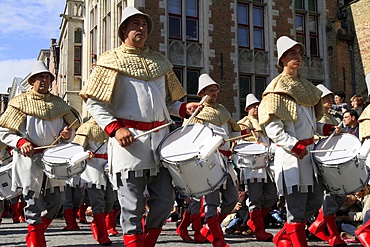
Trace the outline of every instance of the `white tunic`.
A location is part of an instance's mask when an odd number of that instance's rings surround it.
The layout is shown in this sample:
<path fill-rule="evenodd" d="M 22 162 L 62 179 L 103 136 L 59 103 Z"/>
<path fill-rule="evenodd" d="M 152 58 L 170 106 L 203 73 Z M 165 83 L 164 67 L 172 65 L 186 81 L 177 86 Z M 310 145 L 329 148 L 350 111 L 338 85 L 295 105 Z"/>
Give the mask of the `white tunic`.
<path fill-rule="evenodd" d="M 310 153 L 302 159 L 298 159 L 291 151 L 298 141 L 299 140 L 305 140 L 313 137 L 316 131 L 320 134 L 322 133 L 323 124 L 316 121 L 314 107 L 307 107 L 297 104 L 297 111 L 298 119 L 296 122 L 290 121 L 284 121 L 278 118 L 274 118 L 264 126 L 268 136 L 272 141 L 276 143 L 276 150 L 274 163 L 275 169 L 275 181 L 280 195 L 283 195 L 283 175 L 288 194 L 292 194 L 292 187 L 297 185 L 300 192 L 308 192 L 309 186 L 313 186 L 314 182 L 314 176 L 317 176 L 317 167 Z M 306 147 L 308 151 L 312 150 L 314 145 L 313 144 Z"/>
<path fill-rule="evenodd" d="M 163 121 L 167 119 L 163 105 L 164 105 L 172 116 L 179 116 L 179 110 L 182 103 L 177 101 L 173 103 L 170 100 L 168 89 L 166 87 L 165 76 L 160 77 L 149 82 L 118 74 L 117 81 L 114 88 L 111 104 L 108 105 L 90 97 L 87 101 L 87 109 L 102 129 L 104 130 L 107 125 L 118 119 L 124 119 L 145 122 Z M 139 138 L 128 147 L 124 148 L 120 146 L 115 138 L 109 138 L 108 149 L 108 165 L 112 167 L 112 174 L 121 173 L 121 177 L 128 178 L 128 171 L 135 171 L 137 176 L 142 176 L 143 169 L 149 169 L 151 175 L 155 175 L 159 172 L 160 162 L 157 149 L 160 143 L 168 133 L 168 127 L 158 131 Z M 134 136 L 146 132 L 137 129 L 129 128 Z M 113 186 L 117 187 L 116 176 L 113 176 Z M 156 85 L 158 93 L 152 88 Z"/>
<path fill-rule="evenodd" d="M 62 130 L 66 126 L 62 117 L 49 121 L 44 120 L 28 115 L 26 119 L 21 126 L 19 135 L 14 131 L 4 128 L 0 128 L 0 141 L 13 148 L 14 148 L 13 161 L 14 164 L 12 172 L 12 190 L 16 191 L 19 187 L 23 188 L 23 194 L 27 194 L 29 190 L 36 192 L 34 197 L 38 198 L 42 187 L 42 183 L 44 174 L 42 164 L 42 153 L 35 154 L 31 157 L 27 157 L 23 156 L 16 146 L 18 141 L 22 138 L 24 138 L 38 146 L 46 146 L 51 144 L 59 135 Z M 53 193 L 55 187 L 59 187 L 62 192 L 64 189 L 65 181 L 47 178 L 45 189 L 51 189 L 51 193 Z M 73 138 L 73 134 L 70 139 L 71 141 Z"/>

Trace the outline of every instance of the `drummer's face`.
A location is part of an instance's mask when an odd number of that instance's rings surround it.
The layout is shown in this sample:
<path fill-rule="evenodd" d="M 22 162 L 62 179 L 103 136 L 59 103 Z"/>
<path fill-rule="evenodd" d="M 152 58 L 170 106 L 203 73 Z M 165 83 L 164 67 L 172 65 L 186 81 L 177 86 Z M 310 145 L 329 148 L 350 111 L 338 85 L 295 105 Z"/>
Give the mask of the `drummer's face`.
<path fill-rule="evenodd" d="M 258 117 L 258 111 L 259 103 L 256 103 L 251 105 L 247 108 L 248 116 L 254 117 Z"/>
<path fill-rule="evenodd" d="M 203 96 L 208 95 L 208 97 L 206 101 L 208 103 L 213 104 L 217 102 L 218 95 L 219 91 L 219 87 L 216 85 L 210 85 L 203 90 L 203 94 L 200 96 L 205 97 Z"/>
<path fill-rule="evenodd" d="M 331 108 L 333 103 L 333 96 L 330 94 L 322 98 L 322 100 L 324 108 Z"/>
<path fill-rule="evenodd" d="M 44 72 L 46 73 L 40 73 L 35 75 L 31 78 L 29 79 L 31 80 L 30 82 L 33 87 L 33 90 L 41 94 L 45 94 L 49 92 L 49 88 L 51 83 L 51 78 L 50 73 Z"/>

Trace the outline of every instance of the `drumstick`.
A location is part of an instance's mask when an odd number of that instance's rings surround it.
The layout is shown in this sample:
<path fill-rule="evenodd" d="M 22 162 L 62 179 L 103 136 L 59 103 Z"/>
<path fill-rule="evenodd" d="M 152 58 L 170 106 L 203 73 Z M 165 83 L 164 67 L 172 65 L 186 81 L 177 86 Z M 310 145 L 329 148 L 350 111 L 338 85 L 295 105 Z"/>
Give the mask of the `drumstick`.
<path fill-rule="evenodd" d="M 50 148 L 54 146 L 57 146 L 55 145 L 49 145 L 47 146 L 43 146 L 35 147 L 34 150 L 42 149 L 46 149 Z"/>
<path fill-rule="evenodd" d="M 323 142 L 322 148 L 326 147 L 325 146 L 335 134 L 335 129 L 332 133 L 324 143 Z M 343 121 L 339 123 L 337 127 L 340 127 L 342 125 Z"/>
<path fill-rule="evenodd" d="M 169 123 L 159 126 L 150 130 L 135 136 L 134 135 L 134 139 L 138 139 L 138 138 L 146 135 L 152 132 L 154 132 L 170 125 L 174 124 L 175 122 L 171 120 Z"/>
<path fill-rule="evenodd" d="M 329 152 L 333 152 L 346 151 L 346 149 L 331 149 L 325 150 L 321 149 L 323 150 L 311 150 L 310 153 L 314 153 Z"/>
<path fill-rule="evenodd" d="M 184 125 L 181 130 L 180 133 L 187 127 L 192 119 L 193 118 L 197 115 L 200 109 L 200 107 L 199 105 L 196 109 L 185 124 Z M 199 102 L 201 106 L 202 104 L 203 106 L 203 104 L 208 97 L 208 95 L 207 95 Z"/>
<path fill-rule="evenodd" d="M 225 142 L 238 140 L 243 138 L 246 137 L 253 135 L 250 133 L 247 134 L 243 135 L 228 139 L 225 140 Z"/>
<path fill-rule="evenodd" d="M 49 147 L 53 146 L 59 141 L 62 136 L 63 135 L 59 135 L 57 139 L 56 139 L 51 143 Z M 79 119 L 75 119 L 68 127 L 69 128 L 71 128 L 78 120 Z"/>

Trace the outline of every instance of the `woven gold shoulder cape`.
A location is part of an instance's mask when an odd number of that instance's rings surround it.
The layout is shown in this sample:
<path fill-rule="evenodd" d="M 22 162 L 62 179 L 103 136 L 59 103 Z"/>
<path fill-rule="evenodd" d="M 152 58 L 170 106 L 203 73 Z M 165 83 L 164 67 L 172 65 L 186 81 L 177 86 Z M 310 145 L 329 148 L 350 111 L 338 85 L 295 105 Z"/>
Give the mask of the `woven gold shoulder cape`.
<path fill-rule="evenodd" d="M 119 47 L 108 51 L 102 54 L 97 61 L 97 65 L 93 70 L 80 94 L 81 97 L 85 100 L 90 97 L 95 98 L 103 102 L 110 103 L 113 90 L 117 79 L 118 73 L 141 80 L 148 81 L 164 76 L 165 76 L 167 86 L 169 90 L 171 98 L 173 102 L 182 98 L 186 95 L 186 93 L 172 69 L 172 65 L 167 58 L 158 52 L 150 50 L 147 46 L 141 49 L 136 48 L 123 44 Z"/>
<path fill-rule="evenodd" d="M 259 138 L 260 134 L 260 133 L 264 133 L 264 132 L 260 124 L 259 123 L 258 119 L 249 116 L 245 116 L 245 117 L 237 122 L 241 129 L 241 130 L 250 129 L 254 129 L 254 135 L 248 137 L 242 138 L 246 141 L 254 142 L 257 141 L 255 137 Z"/>
<path fill-rule="evenodd" d="M 274 115 L 284 120 L 293 121 L 297 121 L 297 104 L 305 106 L 314 106 L 317 120 L 322 118 L 324 112 L 321 97 L 322 91 L 317 88 L 310 82 L 303 78 L 295 77 L 285 74 L 280 74 L 268 85 L 262 96 L 263 97 L 259 107 L 259 124 L 265 124 L 270 121 L 270 118 Z"/>
<path fill-rule="evenodd" d="M 76 132 L 76 137 L 75 137 L 73 142 L 79 144 L 83 147 L 86 143 L 88 138 L 89 139 L 98 142 L 103 143 L 103 142 L 108 140 L 109 137 L 93 118 L 90 118 L 87 122 L 81 125 Z"/>
<path fill-rule="evenodd" d="M 71 125 L 78 118 L 72 113 L 71 108 L 66 102 L 61 99 L 61 98 L 50 93 L 45 94 L 41 94 L 36 92 L 31 89 L 30 91 L 21 94 L 11 99 L 6 110 L 0 118 L 0 126 L 6 128 L 17 131 L 19 131 L 22 123 L 25 121 L 27 115 L 33 116 L 41 119 L 50 121 L 63 116 L 64 121 L 69 125 Z M 72 126 L 72 129 L 76 129 L 80 124 L 79 120 Z"/>
<path fill-rule="evenodd" d="M 203 109 L 199 112 L 197 116 L 193 118 L 190 124 L 197 123 L 198 123 L 202 124 L 204 120 L 205 121 L 213 124 L 217 126 L 220 126 L 228 122 L 231 124 L 233 131 L 240 131 L 240 127 L 236 122 L 231 116 L 231 115 L 224 106 L 220 104 L 216 104 L 213 106 L 206 103 L 205 103 Z"/>
<path fill-rule="evenodd" d="M 361 141 L 363 141 L 368 138 L 370 138 L 370 106 L 369 104 L 361 114 L 358 120 L 359 124 L 359 136 Z"/>

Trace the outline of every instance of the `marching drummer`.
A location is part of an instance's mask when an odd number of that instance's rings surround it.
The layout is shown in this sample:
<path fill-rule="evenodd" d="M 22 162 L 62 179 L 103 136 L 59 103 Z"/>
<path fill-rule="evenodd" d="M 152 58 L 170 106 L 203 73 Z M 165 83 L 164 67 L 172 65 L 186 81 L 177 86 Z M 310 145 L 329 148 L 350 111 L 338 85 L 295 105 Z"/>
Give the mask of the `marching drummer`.
<path fill-rule="evenodd" d="M 123 43 L 120 47 L 106 52 L 99 57 L 96 65 L 80 95 L 86 100 L 88 112 L 92 115 L 99 125 L 109 135 L 108 154 L 109 160 L 108 165 L 112 166 L 113 182 L 114 187 L 118 187 L 117 193 L 121 208 L 121 223 L 124 235 L 124 246 L 154 246 L 165 222 L 173 206 L 174 198 L 174 189 L 172 185 L 172 179 L 167 169 L 161 165 L 157 151 L 158 145 L 168 132 L 167 121 L 171 121 L 169 115 L 184 117 L 192 114 L 200 103 L 182 103 L 178 101 L 186 95 L 167 58 L 157 52 L 151 50 L 145 43 L 153 28 L 152 17 L 130 6 L 124 9 L 122 13 L 122 20 L 118 29 L 118 35 Z M 149 210 L 145 223 L 146 228 L 143 232 L 142 217 L 145 207 L 145 199 L 142 192 L 147 188 L 149 195 L 147 203 Z M 161 126 L 165 127 L 137 138 L 135 136 Z"/>
<path fill-rule="evenodd" d="M 218 148 L 224 158 L 224 162 L 226 162 L 228 167 L 228 174 L 224 184 L 222 184 L 220 188 L 206 195 L 204 199 L 205 203 L 206 220 L 208 227 L 204 227 L 201 231 L 202 235 L 208 239 L 215 247 L 228 246 L 225 241 L 223 233 L 220 224 L 223 220 L 233 209 L 238 201 L 237 177 L 235 172 L 227 160 L 231 155 L 231 146 L 230 142 L 226 142 Z M 199 79 L 198 95 L 203 98 L 207 95 L 208 96 L 204 103 L 204 107 L 200 113 L 191 120 L 190 124 L 202 124 L 212 129 L 216 135 L 222 136 L 224 140 L 240 135 L 240 128 L 225 107 L 218 103 L 217 102 L 220 85 L 213 80 L 208 74 L 202 74 Z M 193 213 L 199 213 L 200 205 L 198 201 L 198 205 Z M 222 195 L 222 202 L 220 203 L 220 192 Z M 220 206 L 220 214 L 218 214 L 218 207 Z M 194 199 L 192 203 L 197 203 Z"/>
<path fill-rule="evenodd" d="M 277 39 L 277 49 L 278 55 L 277 66 L 283 70 L 281 74 L 274 78 L 263 93 L 259 109 L 259 123 L 264 125 L 267 135 L 276 145 L 274 165 L 275 171 L 275 180 L 279 194 L 285 197 L 287 212 L 287 221 L 281 230 L 275 235 L 273 242 L 277 245 L 283 244 L 297 246 L 307 246 L 305 227 L 306 220 L 316 213 L 322 204 L 323 192 L 322 184 L 318 176 L 318 171 L 309 154 L 314 145 L 314 135 L 317 131 L 321 135 L 328 135 L 334 125 L 325 125 L 316 121 L 323 116 L 321 97 L 322 92 L 311 83 L 298 75 L 298 71 L 305 51 L 304 45 L 286 36 Z"/>
<path fill-rule="evenodd" d="M 30 91 L 21 94 L 11 99 L 6 110 L 0 118 L 0 141 L 15 149 L 14 150 L 13 159 L 14 164 L 12 172 L 12 190 L 15 191 L 19 187 L 23 189 L 23 193 L 26 203 L 24 210 L 25 214 L 25 219 L 28 224 L 28 233 L 26 237 L 27 246 L 46 246 L 44 232 L 57 214 L 60 207 L 63 201 L 63 194 L 65 181 L 48 178 L 44 173 L 41 160 L 43 149 L 36 149 L 37 146 L 42 147 L 50 145 L 57 139 L 67 142 L 72 141 L 74 134 L 72 130 L 78 127 L 79 123 L 68 105 L 60 98 L 50 93 L 49 89 L 54 77 L 47 68 L 43 61 L 35 61 L 28 81 L 32 87 Z"/>
<path fill-rule="evenodd" d="M 271 169 L 269 165 L 263 167 L 258 169 L 245 168 L 241 168 L 241 175 L 247 183 L 248 187 L 248 198 L 247 205 L 249 209 L 249 213 L 250 217 L 246 224 L 254 231 L 257 240 L 272 242 L 273 234 L 265 232 L 264 219 L 270 211 L 270 208 L 277 202 L 277 190 L 272 175 Z M 236 143 L 240 144 L 248 142 L 257 143 L 263 143 L 260 145 L 269 145 L 271 140 L 267 137 L 263 128 L 258 121 L 258 110 L 260 102 L 253 94 L 248 94 L 246 97 L 245 111 L 249 114 L 238 122 L 238 123 L 242 130 L 246 129 L 252 132 L 252 136 L 244 138 Z"/>
<path fill-rule="evenodd" d="M 339 195 L 328 192 L 330 191 L 325 191 L 323 201 L 323 205 L 320 209 L 315 221 L 312 223 L 308 229 L 312 234 L 321 239 L 328 242 L 330 246 L 347 246 L 344 240 L 340 236 L 336 222 L 335 213 L 339 210 L 340 206 L 344 203 L 346 199 L 346 195 Z M 319 121 L 320 123 L 338 125 L 337 121 L 332 114 L 329 113 L 329 108 L 330 110 L 333 101 L 334 93 L 332 92 L 322 84 L 320 84 L 316 87 L 322 91 L 321 99 L 322 99 L 324 110 L 324 115 Z M 348 124 L 345 119 L 343 119 L 343 123 Z M 358 113 L 354 111 L 356 114 Z"/>
<path fill-rule="evenodd" d="M 363 142 L 362 147 L 363 149 L 361 153 L 362 158 L 369 160 L 368 156 L 370 151 L 370 105 L 368 105 L 365 109 L 360 116 L 358 120 L 359 124 L 359 137 L 362 142 Z M 370 221 L 368 218 L 368 220 L 364 222 L 362 226 L 358 228 L 355 232 L 356 236 L 365 247 L 369 247 L 370 239 Z M 365 78 L 367 86 L 368 93 L 368 97 L 370 100 L 370 73 L 368 73 Z M 369 167 L 369 163 L 367 160 L 367 166 Z"/>
<path fill-rule="evenodd" d="M 108 163 L 107 146 L 108 135 L 103 131 L 92 117 L 88 121 L 81 125 L 77 131 L 73 142 L 81 145 L 86 150 L 92 152 L 91 159 L 87 160 L 86 169 L 81 175 L 81 182 L 83 186 L 86 186 L 88 195 L 92 208 L 93 218 L 94 218 L 90 225 L 94 239 L 98 241 L 102 245 L 111 245 L 111 242 L 108 236 L 107 225 L 111 224 L 108 215 L 113 212 L 113 205 L 116 199 L 116 193 L 113 189 L 108 177 L 105 171 L 105 167 Z M 115 216 L 113 220 L 115 223 Z M 74 222 L 76 220 L 74 216 Z"/>

